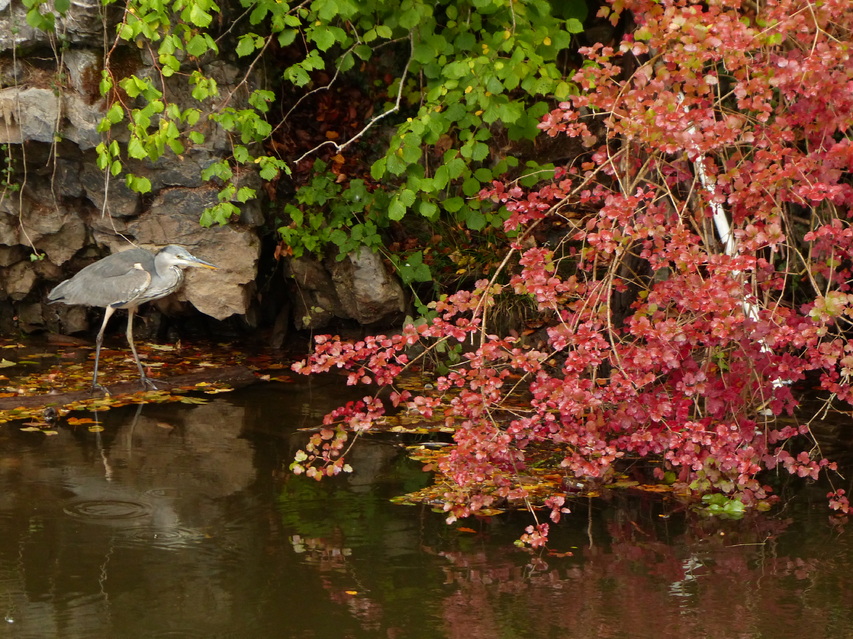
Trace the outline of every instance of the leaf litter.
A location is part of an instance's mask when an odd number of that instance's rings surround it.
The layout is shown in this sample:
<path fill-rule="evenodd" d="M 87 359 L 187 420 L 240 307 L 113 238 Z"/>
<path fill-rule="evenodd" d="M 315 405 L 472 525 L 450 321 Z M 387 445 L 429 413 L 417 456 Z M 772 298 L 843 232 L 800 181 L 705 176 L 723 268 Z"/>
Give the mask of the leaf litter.
<path fill-rule="evenodd" d="M 208 396 L 234 391 L 233 387 L 226 383 L 214 381 L 127 394 L 96 396 L 58 405 L 50 396 L 62 393 L 87 392 L 91 387 L 95 348 L 88 344 L 81 346 L 72 340 L 67 344 L 44 343 L 23 343 L 19 340 L 0 340 L 0 348 L 4 353 L 0 365 L 9 376 L 0 374 L 0 397 L 8 404 L 12 398 L 44 396 L 44 405 L 22 406 L 0 411 L 0 424 L 11 422 L 25 422 L 20 430 L 51 435 L 56 421 L 61 418 L 69 425 L 89 425 L 90 431 L 101 427 L 89 417 L 74 417 L 69 414 L 81 411 L 103 411 L 132 404 L 163 403 L 203 404 L 209 401 Z M 277 371 L 289 365 L 282 363 L 282 353 L 252 353 L 228 344 L 189 344 L 164 345 L 137 343 L 138 354 L 147 372 L 156 371 L 160 377 L 172 377 L 231 367 L 244 367 L 252 372 L 259 381 L 291 381 L 285 376 L 271 376 L 265 371 Z M 138 382 L 138 371 L 128 349 L 101 348 L 99 381 L 109 388 L 121 384 Z"/>

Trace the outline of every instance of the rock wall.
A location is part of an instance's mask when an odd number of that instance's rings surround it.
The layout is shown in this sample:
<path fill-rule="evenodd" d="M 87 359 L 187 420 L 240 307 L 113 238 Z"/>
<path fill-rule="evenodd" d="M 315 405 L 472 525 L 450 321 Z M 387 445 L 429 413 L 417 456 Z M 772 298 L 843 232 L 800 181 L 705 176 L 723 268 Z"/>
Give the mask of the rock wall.
<path fill-rule="evenodd" d="M 253 304 L 260 244 L 257 230 L 262 221 L 257 203 L 245 209 L 240 221 L 226 227 L 203 229 L 197 223 L 203 209 L 217 202 L 215 187 L 201 180 L 200 170 L 225 156 L 230 147 L 223 135 L 212 135 L 180 156 L 165 156 L 156 162 L 134 162 L 130 170 L 151 180 L 152 192 L 143 196 L 128 189 L 121 178 L 112 178 L 97 168 L 95 148 L 104 139 L 97 129 L 108 105 L 98 90 L 104 56 L 104 38 L 120 15 L 120 9 L 112 6 L 104 16 L 99 0 L 75 0 L 64 18 L 58 17 L 54 36 L 28 26 L 22 2 L 0 2 L 0 144 L 6 145 L 0 168 L 7 168 L 0 193 L 0 301 L 5 308 L 0 314 L 0 331 L 10 329 L 11 318 L 18 318 L 14 328 L 32 331 L 41 327 L 84 330 L 86 314 L 76 309 L 43 306 L 46 290 L 92 260 L 134 244 L 149 248 L 174 243 L 186 246 L 191 252 L 221 267 L 218 272 L 190 272 L 177 300 L 190 302 L 200 311 L 218 319 L 247 314 Z M 240 70 L 214 60 L 205 71 L 219 80 L 225 92 L 233 89 Z M 115 56 L 138 76 L 148 73 L 143 51 L 128 47 Z M 180 103 L 189 92 L 177 79 L 170 87 L 170 100 Z M 67 43 L 64 50 L 56 46 L 59 40 Z M 121 139 L 121 124 L 113 132 Z"/>
<path fill-rule="evenodd" d="M 189 146 L 182 155 L 167 154 L 155 162 L 127 162 L 129 170 L 150 180 L 153 190 L 143 197 L 127 188 L 122 177 L 113 178 L 97 168 L 95 147 L 105 139 L 97 128 L 109 105 L 99 92 L 106 33 L 109 46 L 123 7 L 112 5 L 103 9 L 99 0 L 73 0 L 66 16 L 57 16 L 55 35 L 29 27 L 23 3 L 0 0 L 0 285 L 0 333 L 46 329 L 70 332 L 88 329 L 88 315 L 84 309 L 44 306 L 46 291 L 93 260 L 133 244 L 149 248 L 171 243 L 185 245 L 192 253 L 221 267 L 215 272 L 189 270 L 184 288 L 160 306 L 174 309 L 175 302 L 189 301 L 199 311 L 219 320 L 241 314 L 253 324 L 259 297 L 256 290 L 263 223 L 262 202 L 256 201 L 243 206 L 240 219 L 225 227 L 201 228 L 197 222 L 203 210 L 217 202 L 217 187 L 200 179 L 202 169 L 230 155 L 232 145 L 224 132 L 210 123 L 203 143 Z M 399 316 L 405 305 L 404 291 L 375 254 L 360 251 L 341 262 L 304 260 L 323 275 L 306 278 L 299 274 L 309 267 L 294 260 L 271 279 L 271 286 L 297 294 L 290 317 L 297 328 L 320 329 L 336 317 L 371 324 Z M 212 58 L 201 66 L 204 73 L 216 79 L 221 95 L 233 95 L 229 105 L 239 109 L 253 86 L 239 86 L 245 72 L 229 62 Z M 147 50 L 124 44 L 111 51 L 110 58 L 123 72 L 154 78 L 155 70 L 146 61 Z M 196 105 L 184 78 L 163 78 L 156 79 L 165 82 L 169 101 L 183 108 Z M 121 141 L 127 134 L 119 123 L 110 134 Z M 282 294 L 266 298 L 281 300 Z"/>

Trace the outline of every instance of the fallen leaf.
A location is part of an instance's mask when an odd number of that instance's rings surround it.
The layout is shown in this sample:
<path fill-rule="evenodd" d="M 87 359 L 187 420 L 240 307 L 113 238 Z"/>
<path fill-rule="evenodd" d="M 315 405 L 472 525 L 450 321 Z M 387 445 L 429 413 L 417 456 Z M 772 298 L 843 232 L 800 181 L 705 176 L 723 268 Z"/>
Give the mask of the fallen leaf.
<path fill-rule="evenodd" d="M 72 417 L 67 419 L 67 423 L 70 425 L 91 424 L 96 423 L 94 419 L 88 418 L 80 418 Z"/>

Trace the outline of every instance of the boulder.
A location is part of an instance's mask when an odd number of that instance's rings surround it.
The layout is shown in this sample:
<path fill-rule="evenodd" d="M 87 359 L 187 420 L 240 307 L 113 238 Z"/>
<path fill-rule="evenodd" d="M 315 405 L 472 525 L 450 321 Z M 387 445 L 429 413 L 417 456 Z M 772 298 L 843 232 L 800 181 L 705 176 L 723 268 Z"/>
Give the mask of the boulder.
<path fill-rule="evenodd" d="M 322 262 L 310 256 L 288 259 L 287 272 L 293 279 L 295 286 L 293 297 L 293 321 L 297 329 L 319 329 L 325 327 L 335 318 L 352 319 L 363 325 L 390 323 L 401 316 L 406 306 L 405 294 L 396 277 L 388 271 L 380 256 L 365 247 L 350 253 L 342 260 L 327 260 Z"/>
<path fill-rule="evenodd" d="M 356 320 L 359 324 L 368 325 L 386 322 L 392 318 L 401 315 L 405 308 L 405 295 L 399 282 L 389 271 L 378 254 L 365 247 L 361 248 L 348 254 L 343 260 L 331 263 L 330 270 L 337 294 L 346 316 Z"/>

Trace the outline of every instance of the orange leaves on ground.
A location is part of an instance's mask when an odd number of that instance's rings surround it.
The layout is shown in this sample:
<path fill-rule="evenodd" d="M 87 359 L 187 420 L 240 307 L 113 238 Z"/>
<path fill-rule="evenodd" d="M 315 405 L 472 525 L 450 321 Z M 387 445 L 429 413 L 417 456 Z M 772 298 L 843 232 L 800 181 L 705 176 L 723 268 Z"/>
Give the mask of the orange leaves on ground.
<path fill-rule="evenodd" d="M 5 365 L 16 374 L 11 378 L 0 374 L 0 399 L 44 396 L 45 404 L 32 407 L 19 407 L 0 411 L 0 423 L 22 420 L 41 420 L 46 406 L 57 404 L 50 396 L 60 393 L 87 392 L 91 386 L 95 345 L 69 339 L 60 343 L 52 341 L 27 344 L 19 341 L 0 342 L 5 357 L 0 360 L 0 369 Z M 137 347 L 145 370 L 154 372 L 154 379 L 196 374 L 202 371 L 241 367 L 254 371 L 258 380 L 292 381 L 288 375 L 271 376 L 264 371 L 280 371 L 290 366 L 277 351 L 250 352 L 228 344 L 158 344 L 138 343 Z M 65 404 L 59 411 L 61 418 L 71 411 L 105 410 L 131 404 L 176 402 L 198 404 L 208 401 L 204 396 L 233 391 L 232 386 L 222 382 L 202 382 L 186 386 L 176 386 L 166 390 L 158 390 L 111 396 L 96 396 Z M 108 388 L 121 384 L 138 382 L 138 370 L 127 348 L 105 348 L 101 351 L 99 381 Z M 65 420 L 67 424 L 75 426 L 94 423 L 90 419 L 70 417 Z M 33 425 L 34 430 L 45 431 Z"/>

